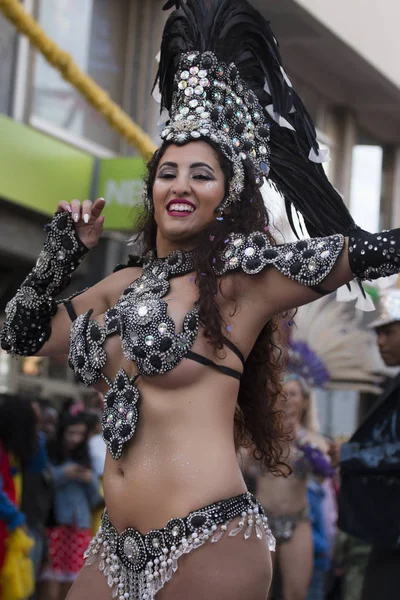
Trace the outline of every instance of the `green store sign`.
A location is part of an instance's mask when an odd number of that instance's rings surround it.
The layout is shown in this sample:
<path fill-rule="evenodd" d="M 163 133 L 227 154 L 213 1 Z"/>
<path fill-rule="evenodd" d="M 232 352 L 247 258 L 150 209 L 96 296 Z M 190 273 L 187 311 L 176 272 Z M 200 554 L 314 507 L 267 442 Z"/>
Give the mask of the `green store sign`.
<path fill-rule="evenodd" d="M 100 160 L 96 197 L 105 197 L 106 203 L 104 211 L 106 228 L 117 230 L 132 229 L 140 214 L 142 203 L 141 195 L 143 184 L 143 177 L 145 169 L 144 163 L 141 158 L 125 158 L 120 158 Z"/>
<path fill-rule="evenodd" d="M 131 230 L 140 213 L 141 201 L 142 180 L 145 169 L 144 162 L 140 157 L 130 158 L 101 159 L 97 161 L 90 155 L 25 125 L 16 122 L 0 114 L 0 197 L 25 207 L 47 215 L 52 215 L 59 200 L 86 199 L 93 195 L 106 198 L 105 219 L 105 228 L 115 230 Z"/>

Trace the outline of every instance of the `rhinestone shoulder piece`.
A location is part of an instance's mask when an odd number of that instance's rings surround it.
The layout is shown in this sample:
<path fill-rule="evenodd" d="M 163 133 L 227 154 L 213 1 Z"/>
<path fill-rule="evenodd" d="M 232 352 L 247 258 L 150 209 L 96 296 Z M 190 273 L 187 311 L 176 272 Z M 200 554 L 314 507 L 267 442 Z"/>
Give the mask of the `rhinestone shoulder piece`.
<path fill-rule="evenodd" d="M 289 278 L 309 287 L 316 286 L 326 278 L 332 269 L 344 245 L 344 237 L 339 234 L 321 238 L 312 238 L 281 245 L 272 245 L 267 235 L 261 232 L 256 232 L 247 236 L 239 234 L 230 234 L 223 250 L 217 255 L 214 269 L 217 276 L 221 276 L 229 272 L 241 269 L 246 273 L 250 275 L 259 273 L 268 266 L 273 265 L 282 273 Z"/>

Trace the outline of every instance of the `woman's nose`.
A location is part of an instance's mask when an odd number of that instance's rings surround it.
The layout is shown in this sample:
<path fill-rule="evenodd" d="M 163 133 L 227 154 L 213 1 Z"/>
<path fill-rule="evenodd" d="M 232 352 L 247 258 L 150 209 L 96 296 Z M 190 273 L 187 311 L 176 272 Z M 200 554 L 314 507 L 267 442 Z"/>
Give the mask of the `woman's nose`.
<path fill-rule="evenodd" d="M 190 194 L 191 190 L 190 182 L 190 178 L 182 174 L 174 179 L 172 184 L 171 189 L 173 193 L 176 197 L 180 197 L 185 196 Z"/>

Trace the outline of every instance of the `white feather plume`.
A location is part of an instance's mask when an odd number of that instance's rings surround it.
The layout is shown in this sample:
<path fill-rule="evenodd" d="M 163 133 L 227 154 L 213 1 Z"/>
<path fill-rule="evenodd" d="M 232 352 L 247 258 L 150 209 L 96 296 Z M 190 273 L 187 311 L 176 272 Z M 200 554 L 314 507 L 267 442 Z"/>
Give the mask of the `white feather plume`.
<path fill-rule="evenodd" d="M 331 296 L 327 296 L 307 305 L 299 308 L 295 316 L 291 333 L 292 341 L 306 343 L 324 364 L 329 373 L 330 379 L 324 386 L 329 389 L 349 389 L 379 393 L 379 376 L 374 373 L 374 365 L 371 359 L 375 338 L 371 332 L 361 329 L 359 320 L 348 305 L 339 303 Z"/>

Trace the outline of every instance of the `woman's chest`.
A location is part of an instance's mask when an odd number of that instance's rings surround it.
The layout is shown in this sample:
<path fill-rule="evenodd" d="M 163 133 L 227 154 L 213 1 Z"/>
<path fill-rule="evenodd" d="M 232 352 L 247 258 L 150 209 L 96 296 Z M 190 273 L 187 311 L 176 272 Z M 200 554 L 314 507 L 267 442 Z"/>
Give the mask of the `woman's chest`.
<path fill-rule="evenodd" d="M 74 322 L 71 332 L 69 357 L 71 366 L 79 379 L 85 384 L 90 386 L 98 382 L 102 377 L 106 380 L 117 374 L 116 365 L 124 365 L 142 375 L 158 375 L 166 373 L 176 367 L 194 343 L 199 331 L 199 311 L 196 305 L 198 291 L 193 278 L 188 275 L 169 281 L 159 278 L 152 273 L 145 272 L 142 276 L 126 289 L 113 307 L 103 314 L 93 318 L 90 312 L 82 315 Z"/>

